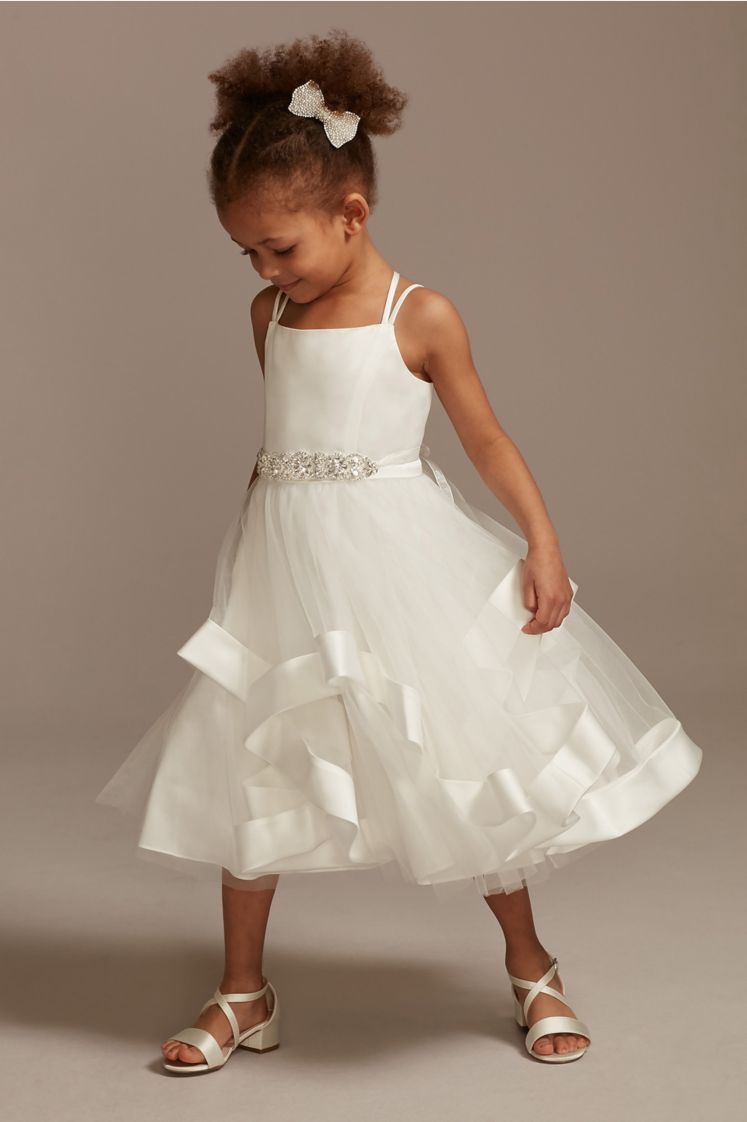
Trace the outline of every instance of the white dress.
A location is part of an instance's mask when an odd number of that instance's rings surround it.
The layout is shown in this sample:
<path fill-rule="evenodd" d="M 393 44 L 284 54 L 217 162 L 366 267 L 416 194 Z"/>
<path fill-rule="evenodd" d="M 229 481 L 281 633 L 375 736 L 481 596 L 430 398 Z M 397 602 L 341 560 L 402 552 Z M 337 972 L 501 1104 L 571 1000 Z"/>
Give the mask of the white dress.
<path fill-rule="evenodd" d="M 484 894 L 517 889 L 648 820 L 688 785 L 699 771 L 702 753 L 651 684 L 575 599 L 561 626 L 536 637 L 520 631 L 533 614 L 522 605 L 520 578 L 527 542 L 469 503 L 431 459 L 423 438 L 434 386 L 410 373 L 399 350 L 393 322 L 411 285 L 391 308 L 400 274 L 393 273 L 381 321 L 363 327 L 294 329 L 278 322 L 285 304 L 278 291 L 265 345 L 265 401 L 262 464 L 221 544 L 217 560 L 212 610 L 177 652 L 194 670 L 181 692 L 145 733 L 95 800 L 137 816 L 138 854 L 198 876 L 216 876 L 247 887 L 266 886 L 268 876 L 366 868 L 441 892 L 469 886 Z"/>

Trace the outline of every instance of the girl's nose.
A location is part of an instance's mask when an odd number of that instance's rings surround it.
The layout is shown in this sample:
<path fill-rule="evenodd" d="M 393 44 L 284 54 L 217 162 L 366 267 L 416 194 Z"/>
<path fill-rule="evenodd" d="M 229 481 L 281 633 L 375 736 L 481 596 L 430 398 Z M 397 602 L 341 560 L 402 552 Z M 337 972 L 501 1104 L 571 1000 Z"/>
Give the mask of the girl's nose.
<path fill-rule="evenodd" d="M 262 279 L 270 283 L 274 283 L 274 278 L 279 275 L 276 269 L 275 269 L 269 264 L 264 266 L 260 265 L 255 266 L 256 271 Z"/>

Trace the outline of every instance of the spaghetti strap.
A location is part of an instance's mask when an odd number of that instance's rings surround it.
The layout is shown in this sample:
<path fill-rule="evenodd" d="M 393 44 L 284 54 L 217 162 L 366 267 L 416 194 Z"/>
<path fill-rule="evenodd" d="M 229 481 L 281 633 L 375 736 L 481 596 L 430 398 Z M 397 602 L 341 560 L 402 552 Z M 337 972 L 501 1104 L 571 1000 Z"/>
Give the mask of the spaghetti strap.
<path fill-rule="evenodd" d="M 279 301 L 282 294 L 280 289 L 277 289 L 275 295 L 271 318 L 272 323 L 277 320 L 278 310 Z"/>
<path fill-rule="evenodd" d="M 381 323 L 385 323 L 388 319 L 391 306 L 394 295 L 400 275 L 396 270 L 393 274 L 388 291 Z"/>
<path fill-rule="evenodd" d="M 404 300 L 410 291 L 418 287 L 423 287 L 423 285 L 418 283 L 413 283 L 406 288 L 400 296 L 394 308 L 389 322 L 393 323 L 395 320 L 401 306 Z"/>
<path fill-rule="evenodd" d="M 289 293 L 284 293 L 279 288 L 275 297 L 271 322 L 278 322 L 281 315 L 289 298 Z M 279 308 L 281 297 L 284 297 L 281 308 Z"/>

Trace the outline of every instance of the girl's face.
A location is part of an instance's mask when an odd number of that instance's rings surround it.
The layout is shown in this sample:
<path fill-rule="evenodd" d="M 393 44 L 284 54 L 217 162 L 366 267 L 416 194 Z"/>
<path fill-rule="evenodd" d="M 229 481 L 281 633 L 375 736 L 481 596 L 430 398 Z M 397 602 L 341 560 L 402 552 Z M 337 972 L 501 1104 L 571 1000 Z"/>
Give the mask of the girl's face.
<path fill-rule="evenodd" d="M 235 205 L 218 213 L 220 223 L 244 255 L 248 256 L 256 272 L 266 281 L 287 292 L 294 302 L 307 303 L 317 298 L 336 284 L 351 259 L 351 238 L 363 230 L 369 207 L 363 197 L 356 193 L 347 196 L 340 211 L 333 216 L 310 210 L 291 212 L 273 208 L 251 209 L 245 205 Z"/>

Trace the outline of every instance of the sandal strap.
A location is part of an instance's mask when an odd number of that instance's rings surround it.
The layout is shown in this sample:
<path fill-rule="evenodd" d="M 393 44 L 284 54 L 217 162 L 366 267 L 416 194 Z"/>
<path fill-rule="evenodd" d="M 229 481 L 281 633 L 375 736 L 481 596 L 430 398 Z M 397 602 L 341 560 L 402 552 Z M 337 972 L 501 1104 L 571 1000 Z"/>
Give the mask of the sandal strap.
<path fill-rule="evenodd" d="M 525 1039 L 526 1047 L 531 1051 L 533 1045 L 539 1037 L 552 1033 L 568 1033 L 585 1036 L 591 1041 L 591 1034 L 588 1026 L 575 1017 L 561 1016 L 549 1016 L 536 1021 L 529 1029 Z"/>
<path fill-rule="evenodd" d="M 259 998 L 266 993 L 269 983 L 267 980 L 264 985 L 260 990 L 249 993 L 231 993 L 222 995 L 226 1000 L 235 1001 L 247 1001 Z"/>
<path fill-rule="evenodd" d="M 203 1053 L 208 1067 L 213 1068 L 222 1064 L 224 1060 L 224 1053 L 215 1037 L 205 1029 L 193 1027 L 189 1027 L 169 1038 L 188 1044 L 197 1048 Z M 184 1066 L 200 1066 L 198 1065 L 188 1065 Z"/>
<path fill-rule="evenodd" d="M 522 1003 L 524 1016 L 526 1020 L 528 1010 L 532 1002 L 539 993 L 544 992 L 570 1005 L 565 992 L 546 985 L 558 970 L 558 958 L 553 957 L 552 963 L 546 972 L 536 981 L 519 978 L 508 973 L 512 983 L 530 989 Z"/>
<path fill-rule="evenodd" d="M 234 1048 L 239 1044 L 240 1030 L 236 1016 L 228 1001 L 249 1001 L 263 996 L 267 990 L 269 983 L 266 979 L 264 986 L 260 990 L 247 993 L 233 993 L 223 994 L 218 987 L 211 998 L 203 1005 L 201 1012 L 214 1003 L 218 1004 L 230 1024 L 233 1036 Z"/>

